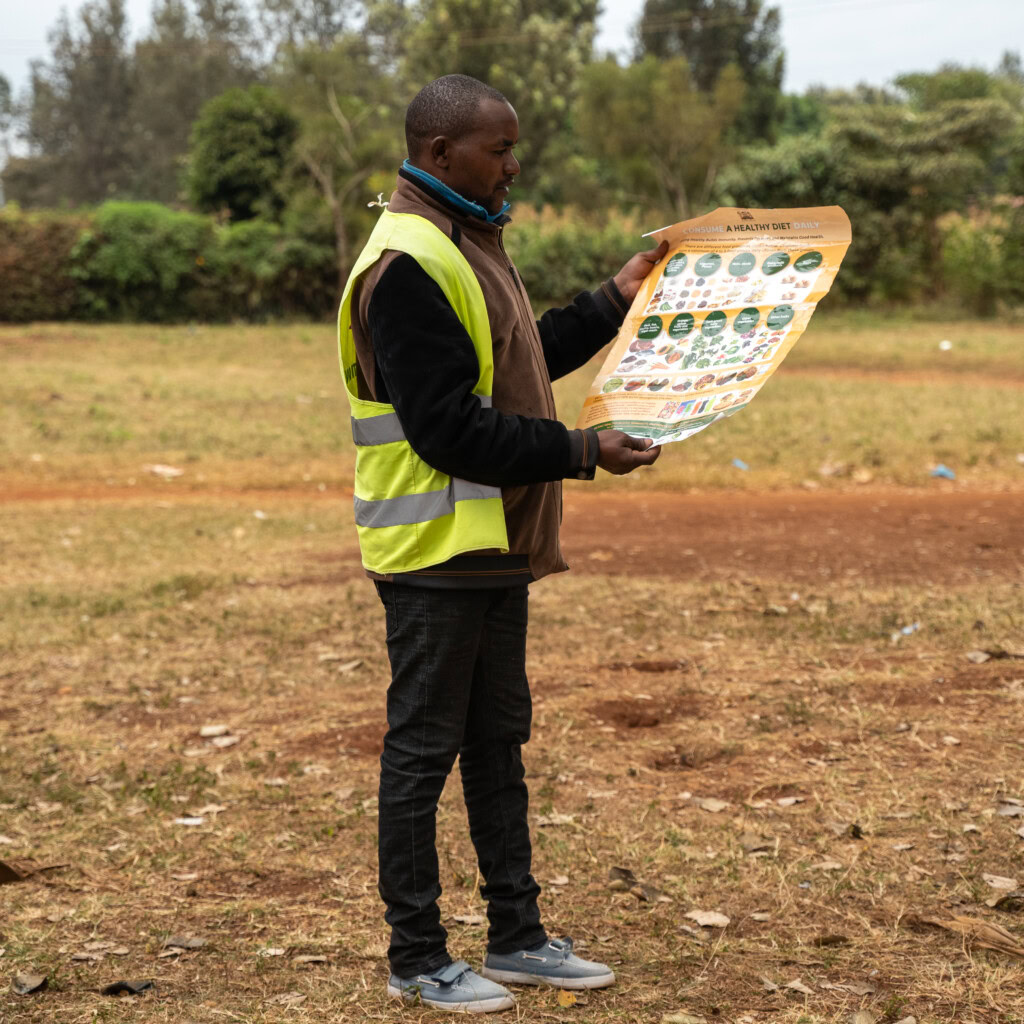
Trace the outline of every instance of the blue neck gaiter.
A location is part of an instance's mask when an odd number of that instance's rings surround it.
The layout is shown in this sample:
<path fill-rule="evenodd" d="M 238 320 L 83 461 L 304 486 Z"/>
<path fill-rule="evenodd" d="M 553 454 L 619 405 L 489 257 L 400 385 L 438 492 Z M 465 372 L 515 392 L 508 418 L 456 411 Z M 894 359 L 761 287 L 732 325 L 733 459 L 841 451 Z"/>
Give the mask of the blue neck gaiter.
<path fill-rule="evenodd" d="M 412 165 L 407 158 L 402 165 L 402 169 L 421 181 L 438 193 L 447 201 L 466 214 L 477 217 L 490 223 L 494 223 L 506 215 L 510 208 L 510 204 L 505 202 L 501 210 L 495 214 L 489 214 L 483 206 L 467 199 L 434 176 L 423 170 Z"/>

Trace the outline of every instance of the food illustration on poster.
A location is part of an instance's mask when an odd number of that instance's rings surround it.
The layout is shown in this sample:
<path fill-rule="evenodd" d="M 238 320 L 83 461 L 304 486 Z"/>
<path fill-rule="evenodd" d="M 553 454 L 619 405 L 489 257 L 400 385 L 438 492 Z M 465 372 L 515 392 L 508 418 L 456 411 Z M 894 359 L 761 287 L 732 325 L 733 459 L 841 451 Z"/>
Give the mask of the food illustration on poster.
<path fill-rule="evenodd" d="M 585 400 L 577 426 L 619 430 L 660 443 L 682 440 L 747 406 L 802 335 L 818 302 L 831 287 L 851 238 L 850 220 L 839 206 L 783 210 L 754 210 L 727 208 L 650 233 L 655 242 L 668 240 L 669 250 L 644 281 Z"/>

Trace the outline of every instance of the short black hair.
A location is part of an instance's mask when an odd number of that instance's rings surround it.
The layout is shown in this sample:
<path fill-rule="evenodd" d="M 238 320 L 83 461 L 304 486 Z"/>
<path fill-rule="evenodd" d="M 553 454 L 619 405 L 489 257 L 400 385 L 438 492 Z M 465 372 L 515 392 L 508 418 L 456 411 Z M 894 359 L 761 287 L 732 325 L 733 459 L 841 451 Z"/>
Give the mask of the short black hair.
<path fill-rule="evenodd" d="M 500 91 L 472 77 L 461 74 L 450 74 L 437 79 L 422 88 L 407 107 L 405 126 L 407 147 L 410 158 L 415 157 L 426 142 L 441 135 L 457 139 L 470 129 L 481 102 L 488 99 L 509 102 Z"/>

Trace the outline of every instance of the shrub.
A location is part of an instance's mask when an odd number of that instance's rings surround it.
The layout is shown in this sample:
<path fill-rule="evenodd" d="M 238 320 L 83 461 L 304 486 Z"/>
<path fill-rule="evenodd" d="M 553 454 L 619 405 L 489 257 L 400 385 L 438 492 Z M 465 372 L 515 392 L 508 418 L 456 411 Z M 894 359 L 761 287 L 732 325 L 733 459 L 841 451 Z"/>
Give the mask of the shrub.
<path fill-rule="evenodd" d="M 516 265 L 533 304 L 539 308 L 567 303 L 580 290 L 595 288 L 605 279 L 619 270 L 624 262 L 637 251 L 650 247 L 650 241 L 641 238 L 641 230 L 630 217 L 611 214 L 598 223 L 585 220 L 569 212 L 558 214 L 546 208 L 538 213 L 525 212 L 517 215 L 507 231 L 505 242 L 509 253 Z"/>
<path fill-rule="evenodd" d="M 277 224 L 259 220 L 252 220 L 222 228 L 214 269 L 219 286 L 219 299 L 229 307 L 231 316 L 261 320 L 273 317 L 293 317 L 316 318 L 329 315 L 335 310 L 338 299 L 334 248 L 330 241 L 316 238 L 296 237 Z M 210 310 L 208 318 L 217 316 L 217 310 Z M 226 315 L 222 306 L 220 316 Z"/>
<path fill-rule="evenodd" d="M 972 312 L 980 316 L 992 316 L 996 311 L 998 302 L 1005 290 L 1005 283 L 1002 272 L 1002 224 L 997 217 L 990 215 L 972 219 L 958 214 L 947 219 L 944 225 L 942 248 L 943 275 L 950 293 L 955 296 Z"/>
<path fill-rule="evenodd" d="M 11 204 L 0 212 L 0 321 L 25 322 L 35 320 L 73 319 L 79 312 L 78 289 L 72 274 L 72 254 L 79 236 L 89 223 L 88 215 L 50 212 L 24 213 Z"/>
<path fill-rule="evenodd" d="M 205 265 L 215 249 L 214 223 L 205 216 L 175 211 L 156 203 L 108 202 L 97 209 L 92 227 L 83 232 L 73 252 L 73 276 L 79 281 L 81 298 L 87 316 L 94 319 L 136 321 L 170 321 L 188 319 L 203 305 L 201 291 L 217 287 Z"/>

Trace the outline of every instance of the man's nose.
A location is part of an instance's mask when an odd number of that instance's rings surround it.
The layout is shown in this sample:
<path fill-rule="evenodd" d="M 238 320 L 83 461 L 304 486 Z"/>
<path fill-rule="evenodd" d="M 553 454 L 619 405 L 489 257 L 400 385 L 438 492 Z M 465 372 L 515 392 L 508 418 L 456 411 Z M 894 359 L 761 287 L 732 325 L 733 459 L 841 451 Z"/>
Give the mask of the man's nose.
<path fill-rule="evenodd" d="M 506 175 L 512 177 L 517 176 L 520 171 L 520 166 L 519 162 L 513 153 L 510 152 L 506 161 L 503 169 Z"/>

